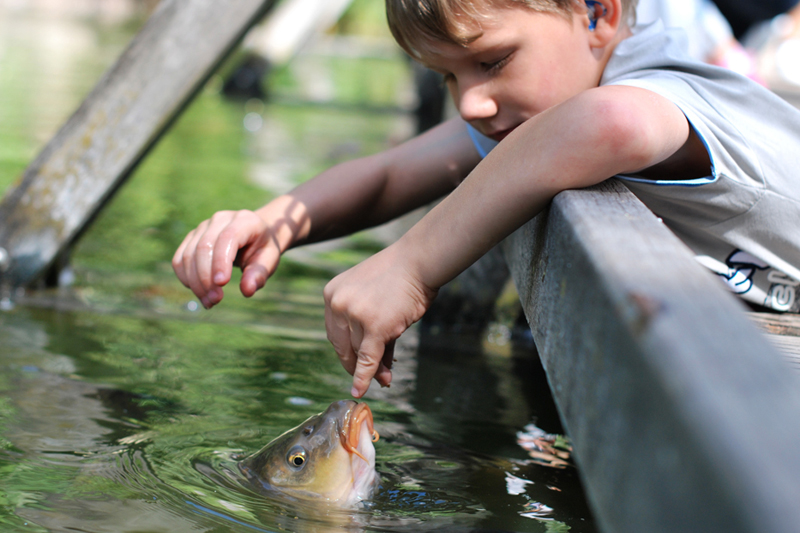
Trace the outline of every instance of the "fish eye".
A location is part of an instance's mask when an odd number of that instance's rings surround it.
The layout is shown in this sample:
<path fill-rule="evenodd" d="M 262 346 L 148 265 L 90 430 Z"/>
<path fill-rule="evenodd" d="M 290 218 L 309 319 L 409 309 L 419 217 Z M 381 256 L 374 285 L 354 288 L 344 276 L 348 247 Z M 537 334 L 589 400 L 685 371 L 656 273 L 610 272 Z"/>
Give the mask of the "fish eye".
<path fill-rule="evenodd" d="M 306 460 L 306 450 L 299 446 L 296 446 L 289 450 L 287 456 L 287 460 L 290 466 L 297 468 L 301 467 L 305 464 Z"/>

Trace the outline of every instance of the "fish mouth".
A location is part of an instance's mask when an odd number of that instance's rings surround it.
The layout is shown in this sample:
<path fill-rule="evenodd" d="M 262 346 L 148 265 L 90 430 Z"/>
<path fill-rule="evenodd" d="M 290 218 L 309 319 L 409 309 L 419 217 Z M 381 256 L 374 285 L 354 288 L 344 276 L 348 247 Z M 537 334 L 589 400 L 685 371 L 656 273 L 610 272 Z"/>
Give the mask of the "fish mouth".
<path fill-rule="evenodd" d="M 373 416 L 371 410 L 367 404 L 363 403 L 358 403 L 346 412 L 339 434 L 343 448 L 349 453 L 354 454 L 369 464 L 369 461 L 357 450 L 364 421 L 366 421 L 370 437 L 373 443 L 379 441 L 379 435 L 373 426 Z"/>

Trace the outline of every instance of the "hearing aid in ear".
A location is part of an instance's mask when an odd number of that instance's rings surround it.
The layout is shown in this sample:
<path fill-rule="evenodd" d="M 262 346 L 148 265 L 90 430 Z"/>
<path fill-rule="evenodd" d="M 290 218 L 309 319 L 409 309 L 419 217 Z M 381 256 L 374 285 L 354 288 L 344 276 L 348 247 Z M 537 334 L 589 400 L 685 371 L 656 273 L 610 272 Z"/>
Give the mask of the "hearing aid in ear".
<path fill-rule="evenodd" d="M 596 0 L 584 0 L 588 10 L 589 24 L 589 30 L 593 31 L 596 27 L 597 19 L 607 14 L 607 10 L 606 7 Z M 600 14 L 598 14 L 598 7 L 602 10 Z"/>

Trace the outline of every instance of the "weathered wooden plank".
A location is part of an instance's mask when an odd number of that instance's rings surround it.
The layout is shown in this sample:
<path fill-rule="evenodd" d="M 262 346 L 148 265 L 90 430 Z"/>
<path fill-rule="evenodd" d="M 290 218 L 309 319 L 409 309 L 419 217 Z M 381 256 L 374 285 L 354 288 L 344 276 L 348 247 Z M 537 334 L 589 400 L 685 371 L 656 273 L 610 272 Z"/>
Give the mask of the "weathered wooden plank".
<path fill-rule="evenodd" d="M 782 314 L 763 312 L 751 312 L 747 314 L 753 322 L 765 331 L 773 334 L 800 337 L 800 316 L 793 314 Z"/>
<path fill-rule="evenodd" d="M 764 333 L 769 342 L 784 356 L 793 368 L 800 371 L 800 316 L 792 314 L 782 314 L 762 312 L 752 312 L 747 315 Z"/>
<path fill-rule="evenodd" d="M 7 252 L 8 262 L 1 278 L 5 284 L 25 285 L 36 279 L 80 233 L 207 79 L 218 64 L 273 4 L 274 0 L 163 0 L 157 9 L 117 62 L 103 77 L 79 108 L 25 171 L 18 185 L 7 193 L 0 206 L 0 246 Z"/>
<path fill-rule="evenodd" d="M 784 357 L 787 361 L 796 371 L 800 371 L 800 338 L 792 336 L 778 335 L 766 333 L 765 335 L 770 344 L 778 350 Z"/>
<path fill-rule="evenodd" d="M 800 522 L 800 455 L 796 454 L 800 437 L 800 380 L 787 364 L 747 318 L 740 303 L 695 262 L 689 250 L 619 182 L 611 180 L 593 189 L 560 193 L 548 210 L 508 238 L 503 245 L 562 418 L 572 441 L 590 501 L 604 532 L 724 531 L 729 532 L 794 532 Z"/>
<path fill-rule="evenodd" d="M 253 48 L 263 56 L 273 66 L 285 64 L 314 36 L 322 33 L 334 25 L 351 4 L 353 0 L 282 0 L 265 24 L 259 27 L 250 34 L 244 43 L 245 48 Z"/>

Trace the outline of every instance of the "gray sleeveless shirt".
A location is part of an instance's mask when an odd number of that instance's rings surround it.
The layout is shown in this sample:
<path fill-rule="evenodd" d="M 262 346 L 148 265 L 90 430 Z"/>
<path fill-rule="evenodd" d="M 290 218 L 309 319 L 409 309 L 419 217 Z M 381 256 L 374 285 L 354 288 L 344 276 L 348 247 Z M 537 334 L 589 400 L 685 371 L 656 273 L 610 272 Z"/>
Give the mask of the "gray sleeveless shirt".
<path fill-rule="evenodd" d="M 670 100 L 680 108 L 706 147 L 712 164 L 707 177 L 690 180 L 648 180 L 631 175 L 621 176 L 630 190 L 694 251 L 699 262 L 718 274 L 732 290 L 748 301 L 782 311 L 800 312 L 800 111 L 752 80 L 729 71 L 692 60 L 685 52 L 685 35 L 679 30 L 664 30 L 660 22 L 634 28 L 634 34 L 617 46 L 604 72 L 600 85 L 626 85 L 650 90 Z M 484 156 L 496 143 L 468 126 L 477 149 Z"/>

